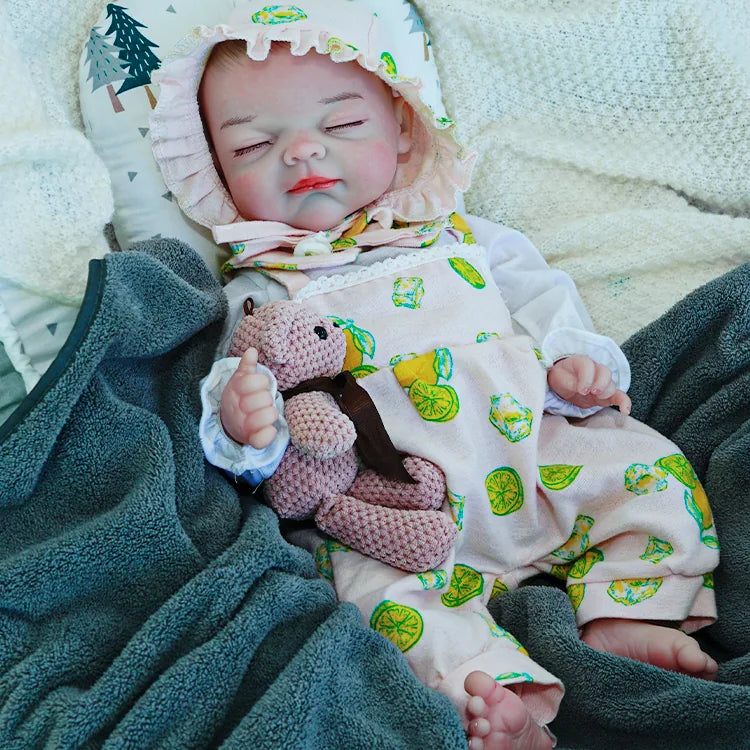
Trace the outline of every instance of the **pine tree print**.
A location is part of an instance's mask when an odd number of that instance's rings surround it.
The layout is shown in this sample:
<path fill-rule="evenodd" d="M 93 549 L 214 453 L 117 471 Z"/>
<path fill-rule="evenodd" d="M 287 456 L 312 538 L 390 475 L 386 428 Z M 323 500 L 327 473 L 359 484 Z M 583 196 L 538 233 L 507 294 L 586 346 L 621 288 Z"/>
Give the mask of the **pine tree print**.
<path fill-rule="evenodd" d="M 96 27 L 91 29 L 90 35 L 86 48 L 87 61 L 89 65 L 89 73 L 87 80 L 93 80 L 92 92 L 102 86 L 106 86 L 113 108 L 116 113 L 124 111 L 124 107 L 115 93 L 112 82 L 126 79 L 129 75 L 117 57 L 118 48 L 108 43 Z"/>
<path fill-rule="evenodd" d="M 115 34 L 115 44 L 119 51 L 119 57 L 128 71 L 128 76 L 118 91 L 118 94 L 133 88 L 143 86 L 153 109 L 156 104 L 156 100 L 148 85 L 151 81 L 151 72 L 159 67 L 160 59 L 154 54 L 150 48 L 159 46 L 145 37 L 138 29 L 147 27 L 126 13 L 127 8 L 111 3 L 107 5 L 107 18 L 111 18 L 111 23 L 106 35 Z"/>
<path fill-rule="evenodd" d="M 409 12 L 405 20 L 406 21 L 410 21 L 413 23 L 408 33 L 422 33 L 424 44 L 424 57 L 425 61 L 429 61 L 429 53 L 430 41 L 425 28 L 424 23 L 414 6 L 409 3 L 409 0 L 404 0 L 404 2 L 409 8 Z"/>

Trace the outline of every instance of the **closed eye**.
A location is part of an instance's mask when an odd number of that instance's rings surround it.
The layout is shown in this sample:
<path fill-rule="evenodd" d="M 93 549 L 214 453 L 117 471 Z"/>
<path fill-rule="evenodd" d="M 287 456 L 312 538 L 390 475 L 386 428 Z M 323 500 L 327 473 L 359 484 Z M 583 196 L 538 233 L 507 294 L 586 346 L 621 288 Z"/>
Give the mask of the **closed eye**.
<path fill-rule="evenodd" d="M 269 141 L 266 141 L 248 146 L 238 149 L 233 152 L 234 157 L 238 157 L 255 152 L 268 145 L 271 145 Z"/>
<path fill-rule="evenodd" d="M 350 122 L 328 127 L 326 129 L 327 132 L 333 132 L 359 126 L 365 123 L 364 119 Z"/>

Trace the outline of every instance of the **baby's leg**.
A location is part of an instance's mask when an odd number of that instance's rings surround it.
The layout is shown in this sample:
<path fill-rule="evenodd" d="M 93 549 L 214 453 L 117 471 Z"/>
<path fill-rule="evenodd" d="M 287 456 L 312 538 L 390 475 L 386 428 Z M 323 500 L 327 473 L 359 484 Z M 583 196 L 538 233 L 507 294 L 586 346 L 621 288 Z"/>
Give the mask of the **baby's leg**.
<path fill-rule="evenodd" d="M 610 618 L 593 620 L 585 626 L 581 639 L 593 648 L 651 664 L 666 669 L 710 680 L 714 679 L 718 668 L 716 662 L 702 650 L 696 640 L 679 630 L 662 625 L 641 621 Z"/>
<path fill-rule="evenodd" d="M 470 697 L 467 707 L 467 717 L 469 721 L 467 733 L 469 750 L 511 750 L 515 748 L 522 750 L 547 750 L 553 747 L 554 741 L 550 733 L 536 723 L 520 697 L 511 689 L 501 686 L 487 672 L 475 671 L 467 676 L 464 686 Z"/>

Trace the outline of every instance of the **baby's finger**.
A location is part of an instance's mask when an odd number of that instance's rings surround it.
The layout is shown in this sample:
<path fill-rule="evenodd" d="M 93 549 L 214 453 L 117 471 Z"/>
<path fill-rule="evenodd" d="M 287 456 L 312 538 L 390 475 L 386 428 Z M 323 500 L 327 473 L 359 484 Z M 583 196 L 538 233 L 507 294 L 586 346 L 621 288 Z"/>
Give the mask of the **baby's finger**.
<path fill-rule="evenodd" d="M 262 449 L 271 444 L 276 436 L 277 432 L 276 428 L 272 426 L 267 426 L 254 433 L 250 437 L 249 444 L 256 449 Z"/>
<path fill-rule="evenodd" d="M 594 361 L 587 357 L 576 358 L 574 367 L 577 378 L 576 391 L 582 395 L 587 395 L 590 391 L 593 383 L 596 368 Z"/>
<path fill-rule="evenodd" d="M 243 354 L 237 369 L 248 373 L 255 373 L 257 370 L 258 352 L 254 347 L 249 347 Z"/>
<path fill-rule="evenodd" d="M 239 400 L 239 407 L 244 413 L 248 414 L 259 411 L 264 408 L 273 405 L 273 400 L 269 390 L 265 389 L 263 390 L 256 390 L 249 392 L 243 392 Z"/>
<path fill-rule="evenodd" d="M 256 432 L 261 430 L 268 426 L 273 425 L 278 418 L 279 414 L 275 406 L 268 406 L 255 411 L 248 415 L 245 423 L 249 432 Z"/>
<path fill-rule="evenodd" d="M 612 378 L 611 370 L 605 366 L 596 364 L 594 377 L 590 389 L 592 394 L 597 395 L 601 397 L 605 397 L 612 394 L 616 388 Z"/>
<path fill-rule="evenodd" d="M 270 381 L 267 375 L 255 372 L 250 373 L 246 373 L 238 371 L 240 377 L 234 378 L 233 386 L 239 395 L 243 395 L 258 392 L 270 392 Z"/>
<path fill-rule="evenodd" d="M 632 406 L 631 398 L 625 393 L 623 391 L 617 390 L 609 400 L 610 405 L 617 406 L 622 414 L 626 416 L 630 414 Z"/>

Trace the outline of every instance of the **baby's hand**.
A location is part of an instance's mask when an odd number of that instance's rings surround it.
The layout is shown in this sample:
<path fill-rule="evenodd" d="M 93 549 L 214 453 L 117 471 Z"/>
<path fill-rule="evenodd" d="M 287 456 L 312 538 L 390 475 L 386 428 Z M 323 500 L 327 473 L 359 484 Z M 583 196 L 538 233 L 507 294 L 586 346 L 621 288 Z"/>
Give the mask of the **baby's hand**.
<path fill-rule="evenodd" d="M 617 390 L 610 369 L 583 355 L 572 355 L 554 363 L 547 375 L 548 384 L 551 390 L 566 401 L 581 408 L 602 407 L 612 405 L 618 406 L 622 414 L 629 415 L 631 408 L 631 400 L 624 391 Z"/>
<path fill-rule="evenodd" d="M 226 385 L 221 397 L 220 414 L 221 423 L 226 434 L 237 443 L 249 445 L 257 449 L 265 448 L 274 440 L 277 430 L 273 425 L 279 416 L 271 395 L 269 377 L 257 371 L 258 351 L 251 346 L 243 355 L 237 369 Z"/>

